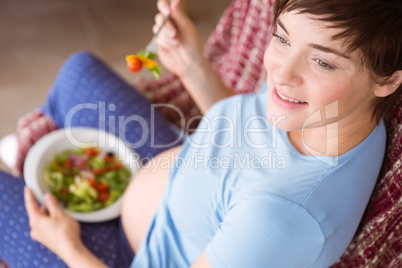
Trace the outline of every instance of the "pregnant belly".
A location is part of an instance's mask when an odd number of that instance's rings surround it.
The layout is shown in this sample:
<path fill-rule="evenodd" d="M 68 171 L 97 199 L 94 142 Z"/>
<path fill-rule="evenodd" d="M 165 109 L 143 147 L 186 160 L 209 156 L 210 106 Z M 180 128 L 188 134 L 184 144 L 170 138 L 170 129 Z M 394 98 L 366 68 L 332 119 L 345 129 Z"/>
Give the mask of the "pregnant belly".
<path fill-rule="evenodd" d="M 175 159 L 181 148 L 181 146 L 177 146 L 154 157 L 152 163 L 159 163 L 162 165 L 151 164 L 141 169 L 135 176 L 127 188 L 123 198 L 121 214 L 121 220 L 124 232 L 129 243 L 135 254 L 145 236 L 151 221 L 158 206 L 167 183 L 170 167 L 172 167 Z"/>

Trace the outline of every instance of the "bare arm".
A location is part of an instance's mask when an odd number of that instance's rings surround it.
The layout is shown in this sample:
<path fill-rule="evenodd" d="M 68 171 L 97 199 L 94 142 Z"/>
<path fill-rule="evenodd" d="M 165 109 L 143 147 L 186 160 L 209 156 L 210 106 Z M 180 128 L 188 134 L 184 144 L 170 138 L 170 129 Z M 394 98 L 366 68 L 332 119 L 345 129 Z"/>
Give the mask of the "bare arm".
<path fill-rule="evenodd" d="M 73 248 L 68 251 L 66 250 L 62 257 L 61 257 L 66 264 L 70 267 L 74 268 L 77 267 L 99 268 L 108 267 L 102 262 L 94 255 L 81 243 L 80 245 Z"/>
<path fill-rule="evenodd" d="M 189 18 L 183 13 L 179 7 L 179 3 L 175 0 L 169 5 L 167 0 L 158 0 L 158 8 L 160 13 L 156 15 L 155 20 L 154 32 L 156 32 L 162 22 L 164 17 L 170 16 L 170 20 L 163 28 L 157 39 L 158 47 L 158 55 L 165 67 L 178 76 L 200 109 L 203 114 L 215 103 L 234 94 L 232 90 L 226 86 L 207 60 L 203 55 L 202 46 L 195 26 Z"/>
<path fill-rule="evenodd" d="M 200 109 L 202 114 L 205 114 L 212 105 L 219 101 L 223 99 L 231 96 L 235 94 L 232 89 L 228 88 L 217 74 L 213 69 L 208 61 L 203 57 L 204 63 L 194 67 L 191 72 L 181 77 L 181 81 L 188 90 L 190 94 Z"/>

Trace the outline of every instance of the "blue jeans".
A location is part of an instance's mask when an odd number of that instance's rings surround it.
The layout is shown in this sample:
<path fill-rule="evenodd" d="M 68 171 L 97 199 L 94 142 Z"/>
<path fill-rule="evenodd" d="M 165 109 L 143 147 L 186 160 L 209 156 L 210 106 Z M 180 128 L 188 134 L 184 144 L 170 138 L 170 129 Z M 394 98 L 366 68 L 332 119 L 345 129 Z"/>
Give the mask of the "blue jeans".
<path fill-rule="evenodd" d="M 178 134 L 158 111 L 154 109 L 147 99 L 120 78 L 98 59 L 86 52 L 81 52 L 73 55 L 65 62 L 56 79 L 45 103 L 41 108 L 44 113 L 52 118 L 60 128 L 79 126 L 85 126 L 103 129 L 125 139 L 144 161 L 167 149 L 179 144 Z M 24 181 L 0 171 L 0 257 L 12 267 L 68 267 L 58 257 L 42 245 L 32 240 L 29 234 L 30 230 L 24 204 L 23 191 Z M 84 243 L 90 250 L 110 267 L 129 267 L 134 255 L 125 238 L 119 219 L 99 223 L 81 223 L 81 236 Z"/>

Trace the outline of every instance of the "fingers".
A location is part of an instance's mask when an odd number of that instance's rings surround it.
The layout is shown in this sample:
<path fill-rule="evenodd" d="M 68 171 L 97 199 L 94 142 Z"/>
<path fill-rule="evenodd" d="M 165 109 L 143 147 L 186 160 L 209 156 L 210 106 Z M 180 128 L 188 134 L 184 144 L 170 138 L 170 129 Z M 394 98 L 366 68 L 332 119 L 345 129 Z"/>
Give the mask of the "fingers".
<path fill-rule="evenodd" d="M 55 217 L 59 216 L 63 214 L 63 212 L 60 208 L 58 202 L 55 197 L 51 194 L 50 193 L 46 193 L 44 197 L 44 202 L 47 209 L 49 213 L 50 217 Z"/>
<path fill-rule="evenodd" d="M 159 29 L 166 18 L 170 18 L 171 12 L 171 7 L 168 1 L 169 0 L 160 0 L 157 2 L 157 6 L 160 13 L 158 13 L 155 17 L 155 26 L 154 24 L 153 31 L 155 35 Z M 167 33 L 166 34 L 170 37 L 175 37 L 177 34 L 177 27 L 173 24 L 171 20 L 170 20 L 165 23 L 165 24 L 162 29 L 162 31 Z M 180 2 L 178 1 L 173 1 L 176 2 Z"/>
<path fill-rule="evenodd" d="M 167 21 L 164 25 L 162 29 L 161 33 L 164 32 L 170 37 L 175 37 L 177 33 L 177 29 L 176 28 L 171 21 Z M 153 27 L 153 31 L 155 35 L 159 29 L 164 21 L 166 17 L 166 16 L 160 13 L 155 16 L 155 24 Z"/>
<path fill-rule="evenodd" d="M 26 210 L 29 218 L 30 224 L 32 221 L 36 221 L 39 216 L 40 218 L 41 212 L 39 206 L 36 201 L 31 190 L 31 189 L 26 186 L 24 188 L 24 194 L 25 204 Z"/>
<path fill-rule="evenodd" d="M 46 207 L 44 206 L 40 206 L 39 209 L 41 214 L 44 215 L 49 215 L 49 213 Z"/>
<path fill-rule="evenodd" d="M 158 36 L 156 42 L 158 45 L 158 47 L 163 47 L 167 48 L 171 50 L 175 49 L 179 46 L 179 42 L 177 38 L 173 37 L 173 38 L 167 35 L 166 32 L 161 32 Z"/>
<path fill-rule="evenodd" d="M 179 43 L 177 36 L 177 30 L 175 26 L 171 21 L 167 21 L 163 27 L 158 35 L 157 40 L 157 45 L 172 49 L 177 47 Z M 163 23 L 163 22 L 166 17 L 162 14 L 160 13 L 155 16 L 155 24 L 153 28 L 153 31 L 155 35 Z"/>
<path fill-rule="evenodd" d="M 170 9 L 169 2 L 166 0 L 159 0 L 157 3 L 157 7 L 160 12 L 166 16 L 169 16 L 170 14 Z"/>
<path fill-rule="evenodd" d="M 60 216 L 63 212 L 59 207 L 58 203 L 55 197 L 49 193 L 45 194 L 44 199 L 44 206 L 39 206 L 30 188 L 25 185 L 24 191 L 25 205 L 30 222 L 30 224 L 35 223 L 40 217 L 44 216 L 48 216 L 55 217 Z"/>
<path fill-rule="evenodd" d="M 66 248 L 72 245 L 78 245 L 80 242 L 80 228 L 79 223 L 66 214 L 59 208 L 58 203 L 55 197 L 49 193 L 45 194 L 44 199 L 44 206 L 41 207 L 37 204 L 32 192 L 27 186 L 24 190 L 25 204 L 29 219 L 29 225 L 31 229 L 30 234 L 32 239 L 42 244 L 55 253 L 60 256 L 65 253 Z"/>
<path fill-rule="evenodd" d="M 171 8 L 171 15 L 174 19 L 180 25 L 184 25 L 189 22 L 189 20 L 187 16 L 183 11 L 180 6 L 180 1 L 173 1 L 170 8 Z"/>

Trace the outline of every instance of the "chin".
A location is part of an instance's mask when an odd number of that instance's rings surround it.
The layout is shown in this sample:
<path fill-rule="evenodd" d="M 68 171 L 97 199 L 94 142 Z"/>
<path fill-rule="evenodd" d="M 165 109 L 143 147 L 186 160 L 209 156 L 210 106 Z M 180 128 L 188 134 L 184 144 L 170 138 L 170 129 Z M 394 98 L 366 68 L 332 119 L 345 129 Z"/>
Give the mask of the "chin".
<path fill-rule="evenodd" d="M 267 118 L 271 125 L 277 128 L 288 132 L 291 131 L 299 130 L 303 128 L 303 124 L 299 122 L 303 122 L 304 121 L 295 118 L 291 118 L 287 115 L 285 114 L 281 114 L 269 113 L 267 110 L 266 116 L 267 114 Z"/>

